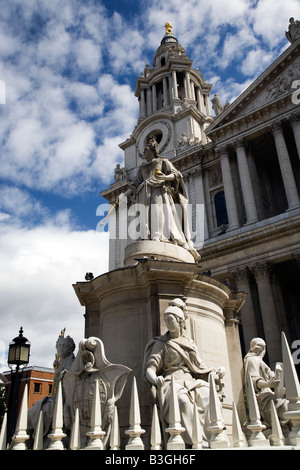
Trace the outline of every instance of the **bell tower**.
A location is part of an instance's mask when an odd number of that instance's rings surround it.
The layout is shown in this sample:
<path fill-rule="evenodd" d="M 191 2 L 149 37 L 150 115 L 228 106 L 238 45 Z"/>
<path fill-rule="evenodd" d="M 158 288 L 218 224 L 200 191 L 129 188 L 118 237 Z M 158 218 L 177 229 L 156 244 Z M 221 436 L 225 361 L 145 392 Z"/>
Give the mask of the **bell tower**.
<path fill-rule="evenodd" d="M 125 151 L 125 167 L 129 172 L 140 163 L 139 159 L 144 149 L 147 138 L 150 134 L 155 135 L 159 145 L 160 154 L 170 159 L 176 155 L 176 149 L 186 142 L 198 144 L 204 144 L 208 142 L 204 131 L 213 120 L 210 112 L 209 97 L 212 86 L 204 80 L 199 70 L 192 68 L 193 62 L 187 55 L 185 50 L 179 43 L 172 31 L 171 23 L 166 23 L 165 27 L 166 31 L 155 54 L 152 69 L 148 63 L 136 82 L 135 95 L 139 101 L 139 116 L 137 125 L 131 137 L 119 146 Z"/>

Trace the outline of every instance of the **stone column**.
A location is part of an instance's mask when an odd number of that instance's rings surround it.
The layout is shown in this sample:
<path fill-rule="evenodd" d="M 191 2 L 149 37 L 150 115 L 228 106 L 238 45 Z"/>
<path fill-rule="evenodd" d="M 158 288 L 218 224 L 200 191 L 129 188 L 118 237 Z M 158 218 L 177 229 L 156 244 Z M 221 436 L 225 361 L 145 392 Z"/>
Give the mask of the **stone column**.
<path fill-rule="evenodd" d="M 290 122 L 292 127 L 296 144 L 299 160 L 300 158 L 300 113 L 295 113 L 291 118 Z"/>
<path fill-rule="evenodd" d="M 257 221 L 258 219 L 255 201 L 250 172 L 248 165 L 246 151 L 244 142 L 242 140 L 238 140 L 235 145 L 237 157 L 238 166 L 240 178 L 243 197 L 245 210 L 246 212 L 247 224 L 253 223 Z"/>
<path fill-rule="evenodd" d="M 276 123 L 272 126 L 272 130 L 275 142 L 278 158 L 285 190 L 288 203 L 288 210 L 290 210 L 300 206 L 300 202 L 297 188 L 292 167 L 289 156 L 288 151 L 283 133 L 282 128 L 280 123 Z"/>
<path fill-rule="evenodd" d="M 177 80 L 176 72 L 174 69 L 172 72 L 172 94 L 174 99 L 178 99 L 178 95 Z"/>
<path fill-rule="evenodd" d="M 241 323 L 243 331 L 244 340 L 245 346 L 246 351 L 248 351 L 250 345 L 250 341 L 254 338 L 258 336 L 258 332 L 257 327 L 254 309 L 251 291 L 249 280 L 249 271 L 247 267 L 243 268 L 239 268 L 232 273 L 236 281 L 238 292 L 245 292 L 247 295 L 245 302 L 241 309 Z"/>
<path fill-rule="evenodd" d="M 220 147 L 217 151 L 220 157 L 221 166 L 222 172 L 222 176 L 224 188 L 227 212 L 229 224 L 229 229 L 232 230 L 239 227 L 238 213 L 237 208 L 234 189 L 231 171 L 228 152 L 226 147 Z"/>
<path fill-rule="evenodd" d="M 189 72 L 187 70 L 185 73 L 185 98 L 187 99 L 191 99 L 191 95 L 190 80 Z"/>
<path fill-rule="evenodd" d="M 206 114 L 207 116 L 211 116 L 210 104 L 209 99 L 209 98 L 208 94 L 205 94 L 205 100 Z"/>
<path fill-rule="evenodd" d="M 152 98 L 151 94 L 152 95 L 150 87 L 149 89 L 148 87 L 146 92 L 147 94 L 147 116 L 150 116 L 152 113 Z"/>
<path fill-rule="evenodd" d="M 167 78 L 165 77 L 163 77 L 163 92 L 164 102 L 164 106 L 167 106 L 169 103 L 168 95 Z"/>
<path fill-rule="evenodd" d="M 172 103 L 173 95 L 173 77 L 174 76 L 170 75 L 168 77 L 168 87 L 169 91 L 168 95 L 169 97 L 168 101 L 170 105 Z"/>
<path fill-rule="evenodd" d="M 152 111 L 153 113 L 157 111 L 157 99 L 156 90 L 156 86 L 154 83 L 152 86 Z"/>
<path fill-rule="evenodd" d="M 195 97 L 195 86 L 193 81 L 190 81 L 191 93 L 191 99 L 193 100 L 197 99 Z"/>
<path fill-rule="evenodd" d="M 271 270 L 270 265 L 265 262 L 263 263 L 257 263 L 251 267 L 252 272 L 254 273 L 257 285 L 262 319 L 268 356 L 269 357 L 270 367 L 273 368 L 276 362 L 281 360 L 281 343 L 280 332 L 276 313 L 276 309 L 270 280 Z"/>
<path fill-rule="evenodd" d="M 197 105 L 198 111 L 202 112 L 203 114 L 204 112 L 202 104 L 203 102 L 201 92 L 199 87 L 197 87 L 196 90 Z"/>
<path fill-rule="evenodd" d="M 145 94 L 145 90 L 143 89 L 141 89 L 140 96 L 140 117 L 146 117 L 146 109 Z"/>

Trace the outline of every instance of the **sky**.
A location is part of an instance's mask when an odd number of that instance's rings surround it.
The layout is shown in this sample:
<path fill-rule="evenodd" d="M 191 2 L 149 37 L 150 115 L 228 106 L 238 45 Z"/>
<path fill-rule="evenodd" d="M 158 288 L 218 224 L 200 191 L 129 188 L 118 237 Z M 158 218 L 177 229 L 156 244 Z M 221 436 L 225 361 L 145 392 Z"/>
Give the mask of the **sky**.
<path fill-rule="evenodd" d="M 108 233 L 96 231 L 100 218 L 96 215 L 97 207 L 105 202 L 100 193 L 112 183 L 115 165 L 123 162 L 123 153 L 118 145 L 131 135 L 138 119 L 138 101 L 134 96 L 135 82 L 147 63 L 152 64 L 155 52 L 165 32 L 164 24 L 170 20 L 175 36 L 208 82 L 213 84 L 212 94 L 218 93 L 223 104 L 234 101 L 289 45 L 285 35 L 290 17 L 299 14 L 300 0 L 262 0 L 169 0 L 165 2 L 157 0 L 24 0 L 0 1 L 0 371 L 7 370 L 7 350 L 9 344 L 23 326 L 25 336 L 31 343 L 30 365 L 51 367 L 55 356 L 55 343 L 63 327 L 77 345 L 84 336 L 84 309 L 79 303 L 71 284 L 84 280 L 85 272 L 93 272 L 96 277 L 108 270 Z"/>

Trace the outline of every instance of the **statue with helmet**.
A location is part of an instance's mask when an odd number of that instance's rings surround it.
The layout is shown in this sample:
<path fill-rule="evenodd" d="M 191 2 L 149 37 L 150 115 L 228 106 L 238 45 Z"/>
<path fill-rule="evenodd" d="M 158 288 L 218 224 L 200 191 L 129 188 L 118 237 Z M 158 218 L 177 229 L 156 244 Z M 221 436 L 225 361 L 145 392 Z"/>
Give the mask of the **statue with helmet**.
<path fill-rule="evenodd" d="M 196 403 L 199 414 L 199 418 L 203 428 L 207 428 L 208 420 L 209 392 L 209 374 L 215 373 L 215 380 L 219 385 L 219 396 L 222 397 L 222 378 L 225 372 L 224 368 L 215 369 L 206 365 L 199 355 L 196 344 L 183 333 L 188 313 L 185 302 L 178 297 L 169 302 L 169 307 L 165 310 L 164 318 L 168 331 L 163 335 L 155 337 L 146 345 L 144 359 L 144 379 L 151 387 L 160 409 L 161 419 L 168 423 L 168 416 L 172 375 L 174 377 L 183 426 L 185 430 L 182 436 L 187 445 L 192 445 L 193 408 Z"/>

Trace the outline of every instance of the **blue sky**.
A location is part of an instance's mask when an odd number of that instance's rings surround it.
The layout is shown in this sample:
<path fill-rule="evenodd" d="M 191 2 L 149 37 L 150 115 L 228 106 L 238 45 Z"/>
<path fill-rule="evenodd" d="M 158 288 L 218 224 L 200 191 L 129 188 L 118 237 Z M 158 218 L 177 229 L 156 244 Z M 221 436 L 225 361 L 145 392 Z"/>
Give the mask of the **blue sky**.
<path fill-rule="evenodd" d="M 0 107 L 0 370 L 6 369 L 6 350 L 9 342 L 17 333 L 21 324 L 32 345 L 31 365 L 52 365 L 56 337 L 63 327 L 78 342 L 84 335 L 83 311 L 73 292 L 72 283 L 83 279 L 86 272 L 91 270 L 97 276 L 108 269 L 108 234 L 95 233 L 99 219 L 96 215 L 97 206 L 104 202 L 99 193 L 111 184 L 116 163 L 122 163 L 123 155 L 118 145 L 130 136 L 138 117 L 138 103 L 134 95 L 135 81 L 147 63 L 152 64 L 154 54 L 164 34 L 164 23 L 170 20 L 175 35 L 208 82 L 213 84 L 212 93 L 218 93 L 223 103 L 234 100 L 289 44 L 285 37 L 289 19 L 300 11 L 299 0 L 257 0 L 210 0 L 170 0 L 166 2 L 155 0 L 102 0 L 25 0 L 0 0 L 0 80 L 6 84 L 6 101 Z"/>

